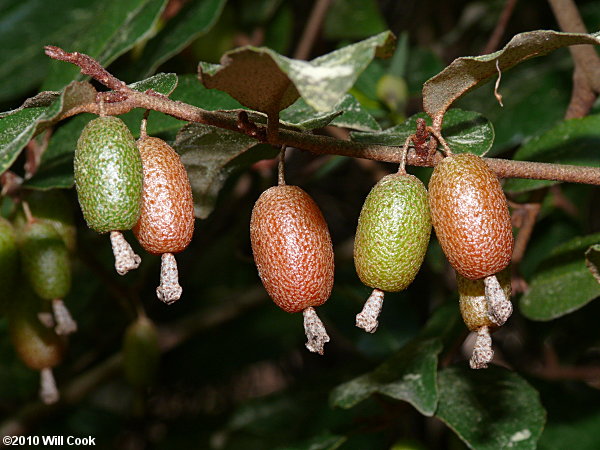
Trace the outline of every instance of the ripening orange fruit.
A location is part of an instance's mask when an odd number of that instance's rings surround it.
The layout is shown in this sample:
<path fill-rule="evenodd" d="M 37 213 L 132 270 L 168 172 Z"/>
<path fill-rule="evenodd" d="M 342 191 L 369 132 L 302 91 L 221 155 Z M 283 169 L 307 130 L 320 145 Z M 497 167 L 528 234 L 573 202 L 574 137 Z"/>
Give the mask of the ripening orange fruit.
<path fill-rule="evenodd" d="M 334 271 L 334 258 L 331 240 L 326 222 L 320 210 L 312 198 L 304 191 L 297 186 L 279 185 L 270 188 L 263 192 L 253 208 L 250 227 L 251 242 L 254 258 L 260 277 L 267 292 L 277 305 L 285 311 L 291 313 L 303 311 L 309 341 L 306 346 L 312 351 L 322 353 L 324 343 L 330 340 L 323 329 L 324 336 L 312 336 L 308 328 L 310 324 L 321 323 L 312 308 L 323 304 L 328 298 L 333 287 Z"/>
<path fill-rule="evenodd" d="M 137 141 L 143 167 L 143 188 L 141 212 L 139 219 L 133 228 L 134 234 L 144 249 L 153 254 L 162 254 L 161 285 L 157 289 L 157 296 L 168 305 L 180 298 L 181 290 L 177 278 L 177 267 L 173 254 L 183 251 L 190 243 L 194 230 L 194 207 L 191 188 L 187 173 L 177 153 L 165 142 L 158 138 L 144 136 Z"/>
<path fill-rule="evenodd" d="M 441 246 L 450 263 L 460 275 L 468 279 L 481 279 L 499 272 L 510 264 L 514 243 L 511 221 L 506 198 L 497 177 L 479 156 L 468 153 L 451 155 L 445 158 L 435 167 L 428 186 L 432 223 Z"/>

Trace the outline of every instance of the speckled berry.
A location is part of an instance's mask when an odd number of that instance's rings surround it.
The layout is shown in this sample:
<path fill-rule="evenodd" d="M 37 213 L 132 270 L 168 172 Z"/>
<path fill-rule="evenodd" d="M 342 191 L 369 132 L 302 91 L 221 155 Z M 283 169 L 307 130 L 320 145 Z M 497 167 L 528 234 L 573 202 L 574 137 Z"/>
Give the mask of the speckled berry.
<path fill-rule="evenodd" d="M 514 242 L 510 217 L 506 199 L 498 179 L 481 158 L 473 154 L 465 153 L 446 157 L 435 167 L 429 183 L 429 200 L 433 226 L 442 248 L 451 265 L 464 277 L 470 279 L 480 279 L 499 272 L 510 264 Z"/>
<path fill-rule="evenodd" d="M 156 376 L 157 371 L 160 358 L 160 350 L 157 330 L 153 322 L 146 317 L 140 317 L 133 322 L 127 329 L 125 333 L 123 345 L 123 366 L 126 379 L 134 386 L 139 387 L 146 387 L 152 384 Z"/>
<path fill-rule="evenodd" d="M 431 222 L 426 188 L 418 178 L 407 174 L 391 174 L 381 179 L 373 188 L 365 200 L 359 217 L 354 246 L 354 261 L 358 276 L 365 285 L 385 291 L 394 292 L 404 290 L 414 279 L 423 261 L 428 245 L 431 229 Z"/>
<path fill-rule="evenodd" d="M 19 300 L 14 298 L 14 289 L 16 285 L 19 274 L 19 252 L 17 242 L 17 235 L 11 223 L 2 217 L 0 217 L 0 311 L 4 311 L 8 307 L 11 302 Z"/>
<path fill-rule="evenodd" d="M 334 269 L 333 249 L 327 225 L 319 208 L 310 196 L 297 186 L 284 186 L 272 187 L 264 191 L 254 206 L 250 225 L 252 249 L 260 277 L 268 293 L 277 305 L 284 310 L 291 313 L 301 311 L 308 307 L 321 305 L 328 299 L 333 285 Z"/>
<path fill-rule="evenodd" d="M 133 229 L 134 234 L 144 249 L 150 253 L 156 254 L 181 252 L 190 244 L 194 229 L 194 207 L 191 188 L 187 173 L 178 155 L 167 143 L 160 139 L 152 137 L 144 137 L 137 142 L 143 165 L 143 190 L 141 214 L 137 223 Z"/>
<path fill-rule="evenodd" d="M 74 174 L 78 197 L 85 219 L 89 227 L 100 233 L 118 230 L 128 230 L 136 224 L 140 213 L 142 190 L 142 163 L 134 138 L 122 119 L 110 116 L 108 117 L 99 117 L 89 122 L 84 129 L 78 141 L 74 159 Z"/>

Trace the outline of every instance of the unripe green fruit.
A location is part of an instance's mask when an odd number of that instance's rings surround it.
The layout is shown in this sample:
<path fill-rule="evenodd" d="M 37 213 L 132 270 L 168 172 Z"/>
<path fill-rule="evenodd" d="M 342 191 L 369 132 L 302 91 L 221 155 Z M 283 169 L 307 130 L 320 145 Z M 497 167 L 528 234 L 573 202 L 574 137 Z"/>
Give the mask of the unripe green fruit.
<path fill-rule="evenodd" d="M 65 348 L 65 343 L 52 329 L 45 326 L 39 321 L 37 314 L 41 308 L 40 302 L 30 290 L 24 288 L 19 290 L 19 304 L 10 307 L 9 324 L 9 331 L 12 343 L 20 359 L 31 369 L 38 370 L 52 368 L 59 364 L 63 357 Z"/>
<path fill-rule="evenodd" d="M 328 299 L 333 285 L 334 271 L 333 249 L 327 225 L 320 210 L 312 198 L 299 187 L 286 185 L 272 187 L 263 192 L 253 208 L 250 226 L 252 249 L 261 280 L 270 296 L 279 307 L 290 313 L 301 311 L 308 307 L 321 305 Z"/>
<path fill-rule="evenodd" d="M 391 174 L 381 179 L 373 188 L 365 200 L 359 218 L 354 247 L 354 261 L 358 276 L 364 284 L 373 288 L 393 292 L 404 290 L 414 279 L 423 261 L 428 245 L 431 229 L 431 222 L 426 189 L 420 179 L 408 174 Z"/>
<path fill-rule="evenodd" d="M 16 232 L 10 222 L 0 216 L 0 310 L 6 309 L 11 301 L 15 300 L 13 291 L 15 287 L 19 272 L 19 255 Z"/>
<path fill-rule="evenodd" d="M 84 129 L 78 141 L 74 159 L 74 173 L 79 202 L 88 226 L 100 233 L 111 231 L 131 229 L 136 223 L 140 214 L 143 177 L 141 158 L 134 138 L 122 119 L 110 117 L 99 117 L 89 122 Z"/>
<path fill-rule="evenodd" d="M 71 284 L 71 273 L 69 253 L 64 241 L 53 226 L 49 222 L 35 221 L 26 225 L 22 232 L 21 253 L 23 272 L 29 281 L 35 293 L 44 299 L 50 300 L 63 298 L 69 292 Z"/>
<path fill-rule="evenodd" d="M 36 220 L 46 222 L 52 225 L 62 238 L 70 252 L 74 252 L 76 244 L 76 228 L 73 215 L 72 204 L 62 190 L 56 189 L 48 191 L 31 191 L 24 199 L 30 208 L 31 214 Z M 15 216 L 14 221 L 15 226 L 18 232 L 22 231 L 26 227 L 27 220 L 21 208 L 19 210 Z"/>
<path fill-rule="evenodd" d="M 140 317 L 127 328 L 124 339 L 123 349 L 124 372 L 128 381 L 133 385 L 137 387 L 146 387 L 151 385 L 155 378 L 160 358 L 160 351 L 157 331 L 152 321 L 146 317 Z"/>
<path fill-rule="evenodd" d="M 497 324 L 493 320 L 489 312 L 489 305 L 485 295 L 484 279 L 472 280 L 463 277 L 457 271 L 456 278 L 459 295 L 460 309 L 463 320 L 470 331 L 475 331 L 482 327 L 496 328 Z M 509 266 L 496 275 L 502 289 L 507 299 L 511 297 L 511 271 Z"/>
<path fill-rule="evenodd" d="M 469 153 L 452 155 L 445 158 L 435 167 L 429 183 L 429 200 L 433 226 L 441 246 L 451 265 L 464 277 L 470 279 L 479 279 L 498 273 L 510 264 L 514 242 L 511 221 L 506 198 L 497 177 L 479 156 Z"/>

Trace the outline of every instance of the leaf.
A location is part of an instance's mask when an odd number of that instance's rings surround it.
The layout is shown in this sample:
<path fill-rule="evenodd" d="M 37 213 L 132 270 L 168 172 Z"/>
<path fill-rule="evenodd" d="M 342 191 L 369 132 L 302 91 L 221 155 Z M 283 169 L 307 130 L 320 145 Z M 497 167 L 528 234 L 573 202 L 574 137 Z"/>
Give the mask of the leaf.
<path fill-rule="evenodd" d="M 225 91 L 245 106 L 269 114 L 275 114 L 289 106 L 300 96 L 317 111 L 326 112 L 331 110 L 343 97 L 352 86 L 361 72 L 365 69 L 375 56 L 381 57 L 388 56 L 394 44 L 393 34 L 385 32 L 355 44 L 347 46 L 308 62 L 285 57 L 268 48 L 243 47 L 226 53 L 221 60 L 221 65 L 199 64 L 199 76 L 205 86 Z"/>
<path fill-rule="evenodd" d="M 571 45 L 586 44 L 600 45 L 600 39 L 593 35 L 574 33 L 566 33 L 544 30 L 521 33 L 514 36 L 504 48 L 491 54 L 482 56 L 457 58 L 441 72 L 428 80 L 423 86 L 423 104 L 425 112 L 432 118 L 441 118 L 452 103 L 466 93 L 486 82 L 498 74 L 496 63 L 502 73 L 522 62 L 537 56 L 541 56 L 559 48 Z"/>
<path fill-rule="evenodd" d="M 520 303 L 521 312 L 531 320 L 546 321 L 563 316 L 580 308 L 600 295 L 600 285 L 586 266 L 585 251 L 591 246 L 600 242 L 600 232 L 588 236 L 577 238 L 557 247 L 543 262 L 529 285 L 529 289 L 522 297 Z"/>
<path fill-rule="evenodd" d="M 600 167 L 600 154 L 597 150 L 600 145 L 600 113 L 582 118 L 577 118 L 563 121 L 540 135 L 527 142 L 517 150 L 513 159 L 520 160 L 593 167 Z M 509 192 L 522 192 L 559 183 L 552 180 L 540 180 L 508 179 L 504 185 L 504 189 Z"/>
<path fill-rule="evenodd" d="M 156 23 L 166 3 L 166 0 L 122 0 L 114 2 L 96 1 L 77 12 L 81 15 L 71 33 L 56 40 L 52 39 L 48 43 L 48 35 L 44 44 L 55 43 L 69 51 L 78 51 L 94 58 L 105 67 L 136 44 L 145 39 L 152 33 Z M 58 61 L 52 61 L 50 74 L 45 81 L 43 87 L 48 90 L 60 90 L 72 80 L 82 78 L 78 67 Z M 65 17 L 58 21 L 62 24 L 67 23 Z M 44 4 L 45 11 L 47 15 L 47 4 Z"/>
<path fill-rule="evenodd" d="M 471 111 L 464 111 L 456 108 L 448 111 L 445 117 L 442 133 L 451 149 L 456 153 L 473 153 L 483 157 L 491 147 L 494 140 L 494 130 L 492 124 L 484 117 L 478 113 Z M 380 132 L 366 133 L 354 132 L 350 134 L 353 141 L 386 145 L 403 145 L 408 136 L 415 133 L 417 118 L 423 118 L 431 126 L 431 119 L 423 112 L 412 116 L 401 124 Z"/>
<path fill-rule="evenodd" d="M 335 388 L 331 394 L 330 401 L 332 405 L 348 409 L 354 406 L 374 393 L 379 393 L 395 399 L 407 401 L 423 414 L 429 416 L 433 415 L 437 404 L 436 372 L 437 368 L 437 357 L 442 348 L 440 341 L 436 339 L 421 340 L 417 339 L 404 347 L 391 358 L 386 361 L 373 371 L 345 383 Z"/>
<path fill-rule="evenodd" d="M 546 415 L 537 391 L 524 379 L 517 374 L 496 366 L 492 366 L 485 370 L 472 370 L 465 367 L 453 367 L 441 370 L 438 375 L 439 403 L 436 416 L 444 422 L 471 448 L 480 450 L 487 449 L 493 450 L 506 448 L 525 449 L 534 449 L 543 429 Z"/>
<path fill-rule="evenodd" d="M 24 183 L 26 187 L 37 189 L 70 188 L 73 184 L 73 155 L 79 135 L 87 122 L 94 117 L 89 114 L 82 114 L 69 120 L 69 122 L 57 129 L 50 141 L 46 150 L 43 154 L 38 170 L 32 178 Z M 161 73 L 147 79 L 128 85 L 135 90 L 142 91 L 151 89 L 158 93 L 167 95 L 173 91 L 177 85 L 177 76 L 173 74 L 165 74 Z M 65 90 L 67 104 L 61 109 L 66 110 L 73 106 L 73 102 L 87 103 L 95 100 L 96 92 L 88 82 L 73 82 Z M 135 136 L 139 131 L 139 125 L 144 111 L 134 111 L 123 116 Z M 147 132 L 152 133 L 156 131 L 150 122 Z M 54 109 L 59 101 L 47 108 L 48 112 Z M 135 118 L 134 122 L 126 117 Z M 23 148 L 30 138 L 23 143 Z M 180 127 L 183 122 L 177 121 Z M 0 120 L 0 126 L 4 120 Z"/>
<path fill-rule="evenodd" d="M 168 21 L 163 29 L 145 45 L 140 61 L 144 68 L 142 72 L 146 77 L 154 72 L 160 65 L 179 52 L 197 38 L 210 30 L 220 16 L 226 0 L 197 0 L 189 3 L 173 18 Z"/>
<path fill-rule="evenodd" d="M 600 244 L 595 244 L 587 249 L 585 254 L 586 258 L 586 265 L 596 280 L 600 283 Z"/>
<path fill-rule="evenodd" d="M 214 207 L 218 193 L 228 177 L 237 167 L 246 166 L 260 159 L 267 157 L 274 157 L 277 152 L 273 147 L 265 146 L 267 153 L 254 150 L 244 158 L 246 152 L 257 144 L 256 140 L 245 135 L 231 131 L 195 123 L 187 125 L 181 129 L 173 146 L 180 155 L 189 177 L 193 193 L 196 218 L 206 218 L 211 213 Z"/>
<path fill-rule="evenodd" d="M 0 174 L 11 166 L 22 150 L 32 138 L 36 132 L 51 124 L 62 112 L 69 109 L 78 104 L 87 103 L 95 99 L 96 91 L 89 83 L 73 82 L 68 86 L 56 101 L 47 107 L 20 108 L 0 119 Z"/>
<path fill-rule="evenodd" d="M 353 96 L 346 94 L 338 104 L 333 107 L 332 111 L 325 113 L 316 111 L 312 108 L 301 98 L 288 108 L 281 112 L 280 119 L 283 124 L 306 130 L 321 128 L 330 124 L 353 129 L 368 131 L 381 129 L 376 121 L 360 104 Z"/>

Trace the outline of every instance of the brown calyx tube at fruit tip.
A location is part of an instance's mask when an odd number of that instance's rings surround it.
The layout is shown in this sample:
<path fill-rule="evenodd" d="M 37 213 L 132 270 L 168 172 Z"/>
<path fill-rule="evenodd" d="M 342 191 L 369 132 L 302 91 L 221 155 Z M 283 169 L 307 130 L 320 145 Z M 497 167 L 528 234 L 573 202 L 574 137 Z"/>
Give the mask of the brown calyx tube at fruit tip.
<path fill-rule="evenodd" d="M 134 234 L 144 249 L 153 254 L 161 254 L 161 267 L 160 284 L 156 290 L 158 299 L 170 305 L 181 297 L 182 289 L 178 281 L 178 269 L 174 254 L 183 251 L 190 243 L 194 230 L 194 207 L 191 186 L 185 169 L 178 154 L 165 142 L 158 138 L 144 136 L 137 141 L 143 167 L 143 185 L 142 204 L 140 217 L 133 229 Z"/>
<path fill-rule="evenodd" d="M 250 226 L 250 234 L 253 254 L 260 278 L 268 294 L 279 307 L 288 313 L 303 312 L 305 332 L 308 340 L 305 347 L 312 352 L 323 354 L 325 345 L 330 339 L 322 322 L 318 317 L 314 308 L 326 302 L 332 290 L 334 277 L 334 257 L 332 244 L 327 225 L 320 210 L 314 201 L 307 193 L 297 186 L 280 185 L 269 188 L 262 193 L 253 208 Z"/>

